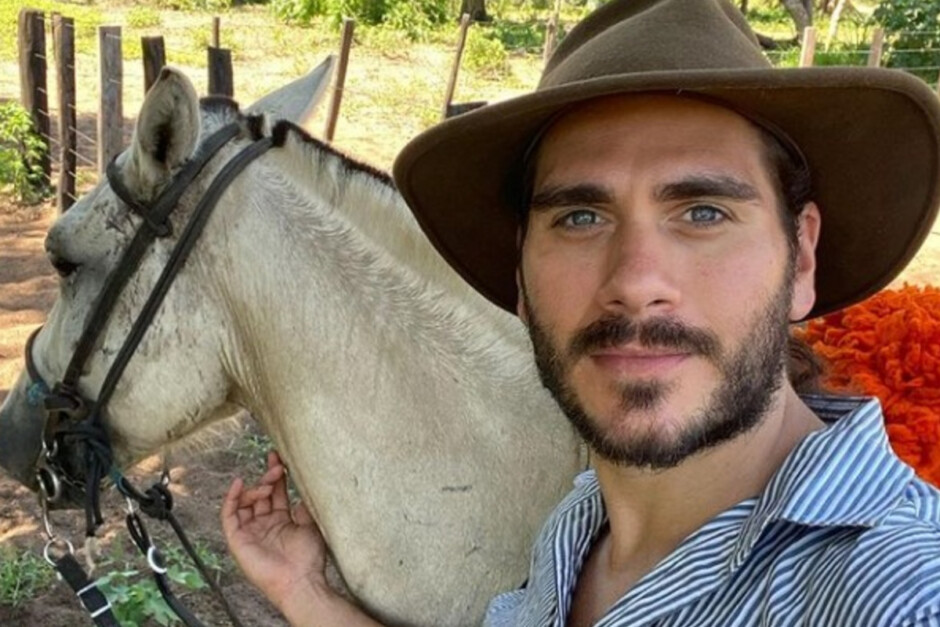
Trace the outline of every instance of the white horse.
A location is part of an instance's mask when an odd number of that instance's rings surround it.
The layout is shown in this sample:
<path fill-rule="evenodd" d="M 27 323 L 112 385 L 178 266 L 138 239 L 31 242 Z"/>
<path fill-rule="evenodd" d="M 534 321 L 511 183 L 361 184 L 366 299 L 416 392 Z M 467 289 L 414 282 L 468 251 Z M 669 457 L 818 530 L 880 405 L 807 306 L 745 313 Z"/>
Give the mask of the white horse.
<path fill-rule="evenodd" d="M 389 623 L 438 626 L 478 624 L 489 598 L 524 581 L 531 542 L 545 516 L 567 490 L 583 459 L 577 438 L 538 381 L 522 324 L 471 290 L 430 247 L 387 175 L 348 159 L 294 127 L 284 126 L 284 142 L 253 163 L 229 186 L 117 388 L 105 418 L 118 463 L 124 467 L 243 407 L 259 419 L 289 467 L 300 493 L 321 528 L 349 591 L 375 616 Z M 34 345 L 33 357 L 44 380 L 60 379 L 101 285 L 140 223 L 104 181 L 60 218 L 48 233 L 46 249 L 63 276 L 59 297 Z M 248 119 L 232 104 L 206 100 L 200 107 L 190 82 L 177 71 L 166 71 L 145 100 L 132 144 L 117 160 L 122 178 L 135 198 L 151 200 L 212 130 L 236 119 L 243 134 L 225 146 L 185 194 L 172 219 L 177 233 L 219 168 L 251 140 Z M 81 393 L 92 399 L 161 270 L 175 237 L 157 241 L 124 292 L 80 381 Z M 38 426 L 25 420 L 27 377 L 23 373 L 0 411 L 0 461 L 13 475 L 29 483 L 39 444 Z M 279 95 L 282 115 L 290 111 Z"/>

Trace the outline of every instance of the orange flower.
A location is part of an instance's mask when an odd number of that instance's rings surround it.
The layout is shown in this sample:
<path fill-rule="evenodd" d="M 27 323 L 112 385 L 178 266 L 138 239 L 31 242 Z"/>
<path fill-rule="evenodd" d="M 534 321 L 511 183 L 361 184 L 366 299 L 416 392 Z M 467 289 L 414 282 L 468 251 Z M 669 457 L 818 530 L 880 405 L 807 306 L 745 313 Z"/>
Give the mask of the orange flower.
<path fill-rule="evenodd" d="M 829 362 L 823 386 L 834 391 L 864 394 L 879 397 L 884 408 L 886 428 L 892 447 L 900 458 L 915 468 L 919 476 L 940 487 L 940 288 L 905 285 L 902 289 L 882 291 L 862 303 L 809 322 L 794 332 Z"/>

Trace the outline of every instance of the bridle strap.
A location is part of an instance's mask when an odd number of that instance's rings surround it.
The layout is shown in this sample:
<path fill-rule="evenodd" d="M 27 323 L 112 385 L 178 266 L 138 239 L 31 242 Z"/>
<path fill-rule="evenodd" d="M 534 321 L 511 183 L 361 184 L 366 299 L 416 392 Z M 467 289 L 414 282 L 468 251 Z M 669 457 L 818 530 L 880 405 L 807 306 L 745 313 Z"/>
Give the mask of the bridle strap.
<path fill-rule="evenodd" d="M 143 494 L 122 476 L 116 482 L 117 487 L 125 497 L 137 503 L 141 512 L 152 518 L 169 522 L 185 551 L 192 561 L 203 579 L 215 594 L 234 627 L 244 627 L 230 604 L 173 513 L 173 498 L 166 485 L 161 481 L 156 483 Z M 130 511 L 125 520 L 132 539 L 147 561 L 154 574 L 154 579 L 165 601 L 188 627 L 203 627 L 201 623 L 173 595 L 164 569 L 154 561 L 163 562 L 163 557 L 151 540 L 142 519 L 134 511 Z"/>
<path fill-rule="evenodd" d="M 121 627 L 113 612 L 111 604 L 98 587 L 96 582 L 91 580 L 71 553 L 66 553 L 52 563 L 62 579 L 68 584 L 79 599 L 97 627 Z"/>
<path fill-rule="evenodd" d="M 85 364 L 102 332 L 121 293 L 155 239 L 171 234 L 169 217 L 185 191 L 217 152 L 240 132 L 239 124 L 233 122 L 212 134 L 188 163 L 178 173 L 149 210 L 129 192 L 114 161 L 108 166 L 107 173 L 110 186 L 117 196 L 144 220 L 98 297 L 62 380 L 45 397 L 47 416 L 43 432 L 44 451 L 37 468 L 56 463 L 53 459 L 59 453 L 58 438 L 73 439 L 84 443 L 86 528 L 89 536 L 101 522 L 99 495 L 101 481 L 109 472 L 124 495 L 138 501 L 146 513 L 169 521 L 181 542 L 208 584 L 215 590 L 234 625 L 241 625 L 172 513 L 172 500 L 164 485 L 156 486 L 142 496 L 113 468 L 110 443 L 101 418 L 118 382 L 160 307 L 172 283 L 184 265 L 219 200 L 233 180 L 251 163 L 275 144 L 270 136 L 255 141 L 224 165 L 194 209 L 155 285 L 110 368 L 90 411 L 76 388 Z M 154 568 L 156 582 L 164 598 L 187 625 L 201 626 L 197 619 L 172 595 L 165 574 Z M 45 384 L 32 359 L 32 348 L 38 329 L 27 340 L 26 353 L 27 370 L 35 385 Z M 134 515 L 137 524 L 128 523 L 138 547 L 151 546 L 142 522 Z M 162 488 L 161 499 L 150 492 Z M 68 418 L 66 425 L 60 425 L 64 418 Z M 103 612 L 101 621 L 109 620 Z"/>
<path fill-rule="evenodd" d="M 273 141 L 269 136 L 256 141 L 244 149 L 224 166 L 198 204 L 174 248 L 168 261 L 141 312 L 135 321 L 130 332 L 109 371 L 90 412 L 91 416 L 99 416 L 102 409 L 106 406 L 112 395 L 115 387 L 162 303 L 173 281 L 183 266 L 196 243 L 218 201 L 229 185 L 250 163 L 262 155 L 273 146 Z"/>
<path fill-rule="evenodd" d="M 116 163 L 112 162 L 108 168 L 108 181 L 117 195 L 145 220 L 121 258 L 116 269 L 111 273 L 94 306 L 62 380 L 62 384 L 66 389 L 75 390 L 85 364 L 105 326 L 117 300 L 129 280 L 133 276 L 150 245 L 164 230 L 160 225 L 168 224 L 169 216 L 189 186 L 215 154 L 241 131 L 238 124 L 231 123 L 218 130 L 209 137 L 193 158 L 184 165 L 167 188 L 162 191 L 149 211 L 144 210 L 132 196 L 122 182 Z"/>

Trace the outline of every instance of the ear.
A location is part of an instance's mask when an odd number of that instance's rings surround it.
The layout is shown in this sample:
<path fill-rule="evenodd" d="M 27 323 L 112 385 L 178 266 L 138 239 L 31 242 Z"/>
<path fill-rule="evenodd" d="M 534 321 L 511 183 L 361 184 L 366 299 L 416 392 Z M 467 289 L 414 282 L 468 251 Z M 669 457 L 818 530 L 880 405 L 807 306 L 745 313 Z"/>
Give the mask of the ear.
<path fill-rule="evenodd" d="M 246 113 L 257 114 L 266 113 L 270 120 L 286 120 L 301 125 L 310 117 L 325 93 L 330 81 L 335 63 L 335 55 L 329 55 L 326 59 L 305 76 L 290 83 L 265 96 L 247 108 Z"/>
<path fill-rule="evenodd" d="M 805 206 L 798 219 L 797 249 L 796 253 L 793 292 L 790 315 L 790 321 L 802 320 L 810 311 L 814 305 L 816 296 L 815 288 L 816 248 L 821 230 L 821 217 L 820 212 L 816 204 L 811 202 Z"/>
<path fill-rule="evenodd" d="M 183 73 L 175 69 L 167 67 L 162 70 L 159 77 L 147 94 L 138 117 L 130 152 L 132 173 L 144 193 L 168 179 L 172 172 L 192 155 L 200 132 L 200 121 L 199 100 L 193 85 Z"/>

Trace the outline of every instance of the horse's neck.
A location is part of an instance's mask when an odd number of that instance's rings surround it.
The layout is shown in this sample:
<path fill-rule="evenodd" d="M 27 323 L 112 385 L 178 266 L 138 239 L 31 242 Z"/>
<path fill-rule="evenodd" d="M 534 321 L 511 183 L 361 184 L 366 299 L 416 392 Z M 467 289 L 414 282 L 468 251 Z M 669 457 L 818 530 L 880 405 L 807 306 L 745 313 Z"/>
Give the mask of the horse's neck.
<path fill-rule="evenodd" d="M 206 268 L 225 267 L 207 289 L 216 289 L 231 311 L 230 338 L 221 352 L 235 384 L 234 401 L 246 405 L 262 421 L 291 470 L 293 479 L 329 543 L 345 581 L 365 606 L 388 613 L 389 622 L 428 625 L 467 624 L 478 618 L 488 597 L 524 579 L 526 552 L 546 513 L 570 487 L 570 478 L 579 466 L 577 441 L 547 394 L 539 387 L 521 323 L 472 292 L 431 251 L 391 189 L 365 176 L 318 180 L 323 169 L 295 168 L 272 150 L 250 177 L 236 180 L 227 196 L 239 205 L 219 208 L 214 226 L 217 259 Z"/>
<path fill-rule="evenodd" d="M 233 313 L 244 350 L 236 351 L 251 358 L 240 366 L 253 409 L 286 420 L 302 420 L 312 411 L 374 412 L 377 405 L 392 413 L 421 402 L 429 406 L 421 413 L 456 410 L 452 404 L 467 395 L 497 396 L 501 393 L 541 395 L 533 388 L 531 361 L 520 323 L 473 292 L 431 249 L 393 189 L 363 172 L 342 172 L 339 160 L 301 169 L 288 152 L 267 162 L 265 176 L 243 186 L 245 193 L 232 241 L 258 252 L 233 256 L 233 263 L 242 267 L 228 274 L 233 278 Z M 443 379 L 461 378 L 459 399 L 429 395 Z M 315 387 L 316 393 L 284 393 L 288 386 Z"/>

